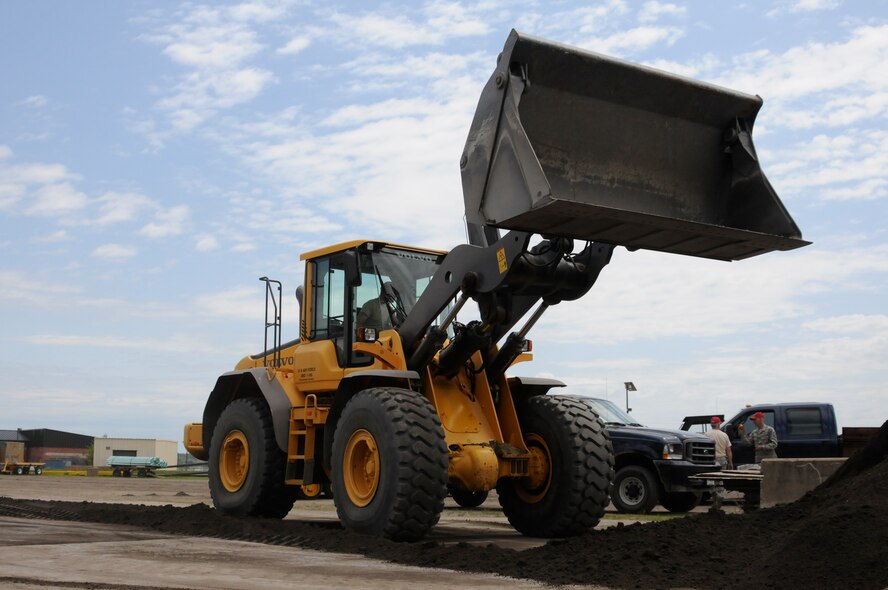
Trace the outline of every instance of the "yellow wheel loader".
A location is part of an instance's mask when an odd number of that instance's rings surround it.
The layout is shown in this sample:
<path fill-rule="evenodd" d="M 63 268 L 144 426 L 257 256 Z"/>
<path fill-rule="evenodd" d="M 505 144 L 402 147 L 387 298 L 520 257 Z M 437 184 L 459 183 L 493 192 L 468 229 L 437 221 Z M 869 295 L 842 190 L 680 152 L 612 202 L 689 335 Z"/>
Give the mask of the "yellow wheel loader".
<path fill-rule="evenodd" d="M 209 485 L 216 508 L 233 515 L 283 518 L 297 499 L 331 492 L 343 526 L 354 531 L 407 541 L 422 538 L 438 521 L 448 490 L 461 498 L 478 498 L 495 489 L 504 512 L 516 530 L 531 536 L 558 537 L 580 534 L 596 526 L 607 504 L 613 477 L 612 449 L 605 426 L 589 407 L 574 399 L 549 394 L 561 381 L 507 375 L 507 370 L 530 358 L 528 332 L 549 306 L 580 298 L 591 288 L 617 245 L 730 261 L 807 245 L 759 166 L 750 133 L 761 99 L 512 31 L 481 97 L 460 163 L 469 243 L 444 252 L 372 240 L 353 241 L 305 253 L 305 285 L 296 291 L 300 307 L 299 340 L 280 343 L 281 283 L 266 279 L 266 341 L 263 353 L 243 358 L 232 371 L 219 377 L 206 403 L 202 422 L 185 426 L 185 446 L 196 458 L 209 460 Z M 460 324 L 457 313 L 472 300 L 479 319 Z"/>

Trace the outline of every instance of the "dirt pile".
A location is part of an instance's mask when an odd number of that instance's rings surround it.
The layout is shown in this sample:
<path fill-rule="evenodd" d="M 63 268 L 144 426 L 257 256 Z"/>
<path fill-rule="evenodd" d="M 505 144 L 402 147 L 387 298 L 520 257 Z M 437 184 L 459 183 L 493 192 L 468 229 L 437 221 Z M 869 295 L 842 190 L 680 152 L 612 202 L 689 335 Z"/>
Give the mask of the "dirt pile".
<path fill-rule="evenodd" d="M 753 586 L 768 588 L 885 588 L 888 584 L 888 476 L 888 421 L 870 445 L 848 461 L 846 467 L 823 485 L 793 504 L 742 515 L 727 516 L 717 511 L 665 522 L 616 527 L 518 552 L 493 546 L 443 545 L 433 541 L 413 544 L 401 544 L 357 535 L 341 529 L 340 525 L 227 517 L 202 504 L 184 508 L 0 499 L 0 514 L 133 525 L 171 533 L 224 538 L 359 554 L 405 564 L 473 572 L 489 572 L 559 584 L 597 584 L 620 588 L 716 587 L 739 589 Z"/>

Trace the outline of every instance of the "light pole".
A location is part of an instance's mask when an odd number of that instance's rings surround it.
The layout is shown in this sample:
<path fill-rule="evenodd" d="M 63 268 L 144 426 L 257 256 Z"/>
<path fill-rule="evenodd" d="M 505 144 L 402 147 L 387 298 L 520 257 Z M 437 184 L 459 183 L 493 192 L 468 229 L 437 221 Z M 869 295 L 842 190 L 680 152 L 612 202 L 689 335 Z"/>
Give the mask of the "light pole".
<path fill-rule="evenodd" d="M 626 409 L 627 413 L 631 412 L 631 408 L 629 406 L 629 391 L 637 391 L 637 390 L 633 382 L 624 382 L 626 393 Z"/>

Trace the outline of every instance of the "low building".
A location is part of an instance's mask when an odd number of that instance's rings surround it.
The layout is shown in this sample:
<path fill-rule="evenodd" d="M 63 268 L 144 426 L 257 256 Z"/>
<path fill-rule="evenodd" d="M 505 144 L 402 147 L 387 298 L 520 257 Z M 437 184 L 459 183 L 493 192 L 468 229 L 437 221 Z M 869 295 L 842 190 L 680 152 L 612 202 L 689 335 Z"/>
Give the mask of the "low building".
<path fill-rule="evenodd" d="M 101 437 L 95 439 L 95 443 L 93 459 L 93 466 L 106 466 L 108 458 L 113 456 L 136 457 L 157 457 L 163 460 L 170 466 L 178 465 L 178 441 L 154 439 L 120 438 Z"/>
<path fill-rule="evenodd" d="M 89 453 L 95 439 L 91 436 L 45 428 L 43 429 L 30 429 L 18 431 L 26 438 L 26 461 L 37 463 L 46 463 L 46 468 L 50 469 L 89 464 Z"/>

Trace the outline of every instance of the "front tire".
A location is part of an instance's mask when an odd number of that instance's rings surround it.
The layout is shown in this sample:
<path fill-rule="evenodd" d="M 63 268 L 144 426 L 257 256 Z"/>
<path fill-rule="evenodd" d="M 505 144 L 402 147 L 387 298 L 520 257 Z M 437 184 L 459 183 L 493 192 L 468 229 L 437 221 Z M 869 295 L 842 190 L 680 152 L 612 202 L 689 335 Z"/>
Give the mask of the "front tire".
<path fill-rule="evenodd" d="M 575 399 L 552 396 L 537 396 L 529 399 L 518 407 L 518 417 L 524 439 L 531 453 L 531 475 L 519 478 L 502 478 L 497 486 L 500 504 L 510 523 L 524 535 L 549 538 L 580 535 L 595 527 L 604 514 L 613 477 L 613 459 L 612 446 L 604 424 L 587 405 Z"/>
<path fill-rule="evenodd" d="M 222 413 L 214 429 L 210 447 L 209 468 L 209 488 L 215 507 L 227 514 L 238 516 L 255 516 L 282 519 L 292 508 L 299 490 L 299 486 L 289 486 L 284 483 L 285 453 L 277 446 L 270 411 L 262 399 L 238 399 L 228 405 Z"/>
<path fill-rule="evenodd" d="M 460 507 L 467 508 L 474 508 L 478 507 L 485 502 L 489 495 L 487 491 L 466 491 L 452 486 L 448 486 L 448 490 L 452 498 Z"/>
<path fill-rule="evenodd" d="M 671 512 L 676 513 L 686 513 L 694 509 L 700 503 L 701 495 L 693 492 L 675 492 L 663 494 L 660 500 L 662 506 Z"/>
<path fill-rule="evenodd" d="M 431 404 L 420 394 L 404 389 L 383 387 L 364 390 L 356 394 L 346 405 L 334 433 L 332 455 L 332 468 L 334 500 L 339 518 L 345 527 L 363 534 L 380 535 L 396 541 L 413 541 L 422 538 L 438 521 L 447 492 L 448 453 L 440 420 Z"/>
<path fill-rule="evenodd" d="M 633 514 L 647 514 L 659 503 L 659 487 L 657 481 L 648 469 L 638 466 L 627 466 L 618 471 L 615 479 L 612 497 L 612 501 L 619 512 Z"/>

